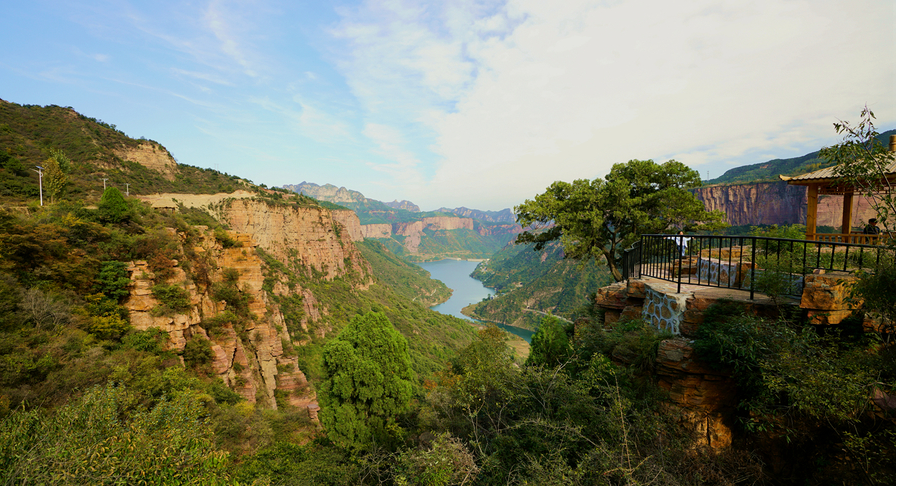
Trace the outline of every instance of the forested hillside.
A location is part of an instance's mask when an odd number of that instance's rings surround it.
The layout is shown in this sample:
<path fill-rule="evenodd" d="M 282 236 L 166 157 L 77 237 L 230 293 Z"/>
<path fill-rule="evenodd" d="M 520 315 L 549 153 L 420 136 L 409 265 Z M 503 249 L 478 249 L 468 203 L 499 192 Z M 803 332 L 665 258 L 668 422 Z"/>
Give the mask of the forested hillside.
<path fill-rule="evenodd" d="M 298 448 L 321 431 L 314 412 L 325 346 L 357 315 L 379 311 L 406 339 L 415 397 L 424 393 L 420 385 L 476 337 L 473 327 L 461 320 L 428 310 L 420 301 L 444 299 L 449 290 L 375 244 L 363 245 L 375 263 L 367 262 L 325 204 L 298 194 L 256 186 L 241 178 L 179 164 L 158 142 L 130 139 L 111 125 L 80 115 L 71 108 L 27 106 L 1 102 L 0 107 L 0 345 L 0 474 L 4 482 L 70 484 L 134 483 L 141 477 L 155 483 L 230 483 L 238 464 L 271 447 Z M 238 204 L 224 194 L 207 207 L 156 210 L 133 196 L 149 192 L 210 193 L 239 189 L 249 191 Z M 291 249 L 266 232 L 272 223 L 254 224 L 253 218 L 275 218 L 280 225 L 293 225 L 288 237 L 302 244 Z M 43 170 L 43 207 L 39 203 L 38 166 Z"/>
<path fill-rule="evenodd" d="M 778 175 L 792 176 L 809 172 L 826 167 L 826 162 L 818 157 L 818 150 L 802 156 L 785 159 L 775 159 L 760 163 L 742 166 L 727 170 L 722 176 L 702 182 L 706 185 L 711 184 L 731 184 L 761 182 L 779 181 Z M 883 146 L 888 147 L 890 136 L 895 134 L 896 130 L 889 130 L 879 135 L 877 139 Z"/>
<path fill-rule="evenodd" d="M 476 268 L 472 277 L 495 289 L 498 294 L 493 298 L 468 307 L 471 317 L 535 330 L 546 312 L 569 319 L 584 308 L 591 307 L 589 298 L 599 288 L 614 281 L 606 267 L 590 262 L 582 265 L 578 262 L 564 259 L 563 249 L 559 243 L 552 243 L 539 252 L 533 250 L 533 244 L 508 245 Z"/>

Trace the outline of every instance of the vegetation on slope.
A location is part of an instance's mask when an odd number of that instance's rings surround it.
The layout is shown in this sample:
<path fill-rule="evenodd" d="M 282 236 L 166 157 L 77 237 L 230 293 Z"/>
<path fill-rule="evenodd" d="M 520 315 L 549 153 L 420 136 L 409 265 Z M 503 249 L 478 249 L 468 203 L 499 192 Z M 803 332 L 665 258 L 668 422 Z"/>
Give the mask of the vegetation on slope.
<path fill-rule="evenodd" d="M 533 251 L 533 244 L 510 244 L 479 265 L 472 274 L 473 278 L 496 290 L 497 294 L 494 298 L 480 302 L 468 308 L 471 316 L 480 319 L 534 330 L 547 312 L 570 319 L 577 315 L 597 289 L 613 281 L 606 267 L 590 262 L 584 264 L 565 259 L 561 244 L 556 242 L 548 245 L 541 251 Z"/>
<path fill-rule="evenodd" d="M 374 274 L 379 281 L 392 289 L 398 294 L 412 301 L 421 303 L 424 307 L 430 307 L 446 301 L 451 295 L 451 290 L 440 281 L 431 279 L 429 272 L 417 265 L 410 264 L 390 251 L 378 240 L 370 238 L 355 244 L 372 267 Z"/>
<path fill-rule="evenodd" d="M 834 165 L 818 157 L 819 150 L 802 156 L 785 159 L 775 159 L 765 162 L 737 167 L 727 171 L 719 177 L 702 182 L 706 185 L 711 184 L 743 184 L 756 182 L 779 181 L 778 175 L 794 176 Z M 876 139 L 888 148 L 889 137 L 895 134 L 896 130 L 890 130 L 879 135 Z"/>

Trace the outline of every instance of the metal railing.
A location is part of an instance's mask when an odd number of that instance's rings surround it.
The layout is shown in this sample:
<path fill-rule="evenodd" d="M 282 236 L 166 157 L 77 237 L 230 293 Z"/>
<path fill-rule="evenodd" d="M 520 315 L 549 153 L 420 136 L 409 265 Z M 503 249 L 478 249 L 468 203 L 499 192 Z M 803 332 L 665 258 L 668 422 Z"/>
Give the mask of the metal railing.
<path fill-rule="evenodd" d="M 676 283 L 678 294 L 683 284 L 744 290 L 749 292 L 752 300 L 758 288 L 759 279 L 766 277 L 778 279 L 787 295 L 800 296 L 804 289 L 804 276 L 818 270 L 848 272 L 876 268 L 885 251 L 895 251 L 894 245 L 872 245 L 826 241 L 800 240 L 753 236 L 675 235 L 645 234 L 622 254 L 621 269 L 624 279 L 647 276 Z"/>

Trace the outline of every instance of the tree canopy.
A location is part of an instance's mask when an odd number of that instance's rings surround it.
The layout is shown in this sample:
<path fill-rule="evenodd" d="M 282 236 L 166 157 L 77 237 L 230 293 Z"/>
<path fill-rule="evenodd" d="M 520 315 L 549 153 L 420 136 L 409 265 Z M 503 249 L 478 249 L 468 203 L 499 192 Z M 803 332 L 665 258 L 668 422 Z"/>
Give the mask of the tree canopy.
<path fill-rule="evenodd" d="M 622 251 L 637 240 L 642 234 L 663 233 L 675 228 L 685 230 L 709 230 L 724 227 L 722 211 L 707 212 L 702 204 L 688 189 L 702 185 L 698 172 L 673 159 L 660 165 L 651 160 L 632 160 L 624 164 L 615 164 L 607 176 L 592 181 L 581 179 L 571 183 L 556 181 L 544 193 L 515 207 L 518 222 L 523 226 L 534 228 L 519 235 L 515 243 L 536 243 L 535 249 L 540 250 L 550 241 L 559 240 L 564 244 L 565 257 L 583 260 L 604 258 L 614 278 L 619 281 L 623 278 L 618 263 Z"/>
<path fill-rule="evenodd" d="M 320 417 L 332 441 L 347 447 L 356 448 L 366 448 L 372 441 L 386 439 L 396 416 L 406 411 L 412 396 L 414 379 L 407 342 L 382 313 L 370 312 L 368 314 L 355 316 L 344 330 L 333 340 L 327 344 L 323 353 L 323 363 L 326 377 L 321 389 L 322 407 Z"/>
<path fill-rule="evenodd" d="M 856 126 L 846 121 L 840 121 L 833 124 L 836 132 L 844 136 L 843 141 L 835 145 L 820 150 L 819 157 L 827 161 L 827 164 L 835 166 L 835 172 L 840 178 L 842 182 L 854 187 L 856 191 L 873 203 L 879 221 L 887 225 L 887 232 L 894 235 L 895 205 L 895 185 L 894 176 L 888 176 L 894 169 L 895 154 L 877 140 L 879 135 L 874 125 L 875 115 L 866 105 L 860 114 L 861 120 Z"/>

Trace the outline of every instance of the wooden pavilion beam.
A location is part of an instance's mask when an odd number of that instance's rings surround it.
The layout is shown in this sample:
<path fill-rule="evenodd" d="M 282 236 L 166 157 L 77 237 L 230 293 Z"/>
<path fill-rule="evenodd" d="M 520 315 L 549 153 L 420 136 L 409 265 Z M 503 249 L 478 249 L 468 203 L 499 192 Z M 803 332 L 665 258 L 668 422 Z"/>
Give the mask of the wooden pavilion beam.
<path fill-rule="evenodd" d="M 846 192 L 843 197 L 842 231 L 842 234 L 847 235 L 851 233 L 852 212 L 853 200 L 853 192 Z"/>
<path fill-rule="evenodd" d="M 818 184 L 809 184 L 807 192 L 807 216 L 806 239 L 814 239 L 814 235 L 816 234 L 816 230 L 818 190 Z"/>

